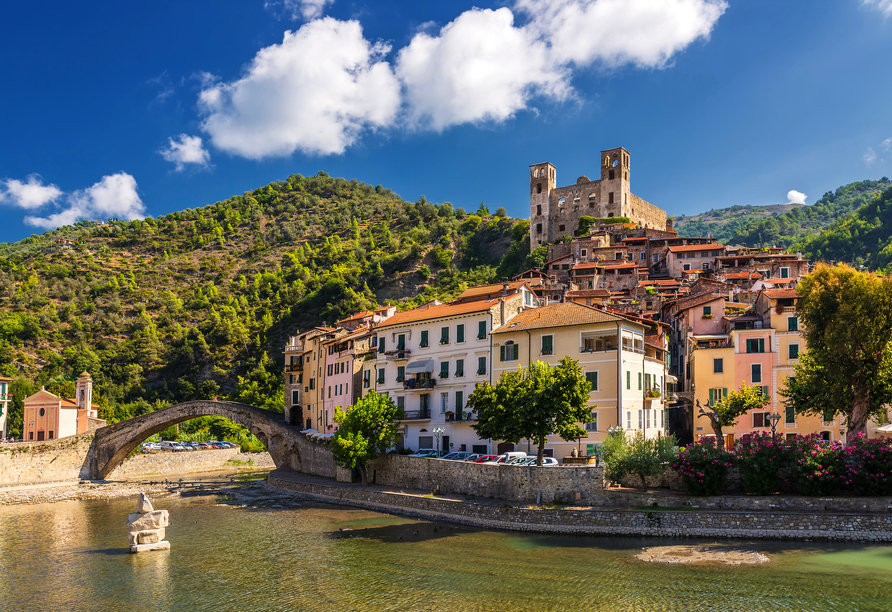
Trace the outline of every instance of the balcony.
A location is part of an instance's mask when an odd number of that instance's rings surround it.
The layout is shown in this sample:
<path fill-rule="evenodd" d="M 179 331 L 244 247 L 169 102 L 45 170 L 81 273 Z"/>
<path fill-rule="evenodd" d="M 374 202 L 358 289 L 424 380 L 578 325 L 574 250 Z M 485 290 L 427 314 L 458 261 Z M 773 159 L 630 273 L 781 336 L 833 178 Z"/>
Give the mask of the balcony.
<path fill-rule="evenodd" d="M 430 420 L 431 416 L 430 408 L 427 409 L 423 409 L 411 411 L 402 411 L 397 417 L 397 419 L 402 421 L 419 420 Z"/>
<path fill-rule="evenodd" d="M 288 372 L 298 372 L 302 371 L 303 365 L 301 364 L 286 364 L 285 367 L 285 371 Z"/>
<path fill-rule="evenodd" d="M 446 413 L 446 422 L 472 422 L 477 421 L 477 415 L 470 411 L 460 411 L 456 412 L 448 411 Z"/>
<path fill-rule="evenodd" d="M 430 378 L 410 378 L 403 381 L 403 387 L 407 390 L 428 390 L 433 389 L 436 385 L 436 379 Z"/>
<path fill-rule="evenodd" d="M 304 352 L 304 345 L 302 341 L 298 341 L 296 337 L 291 337 L 288 344 L 284 347 L 287 352 Z"/>
<path fill-rule="evenodd" d="M 410 355 L 411 351 L 407 350 L 401 350 L 399 351 L 388 351 L 384 353 L 386 361 L 405 361 L 410 359 Z"/>

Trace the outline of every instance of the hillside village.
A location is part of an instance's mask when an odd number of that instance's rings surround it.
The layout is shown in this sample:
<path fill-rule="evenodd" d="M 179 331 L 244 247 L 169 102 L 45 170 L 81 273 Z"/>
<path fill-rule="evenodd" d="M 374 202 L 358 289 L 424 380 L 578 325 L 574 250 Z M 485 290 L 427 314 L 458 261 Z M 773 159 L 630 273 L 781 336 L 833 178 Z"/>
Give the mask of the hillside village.
<path fill-rule="evenodd" d="M 547 456 L 568 457 L 573 449 L 590 454 L 616 426 L 649 438 L 673 433 L 682 444 L 713 435 L 709 420 L 697 407 L 711 405 L 743 384 L 760 386 L 768 401 L 763 409 L 749 411 L 723 432 L 727 446 L 746 433 L 775 431 L 789 436 L 815 434 L 826 440 L 839 440 L 844 431 L 838 419 L 797 415 L 786 409 L 779 393 L 806 347 L 796 312 L 796 283 L 812 266 L 801 254 L 789 254 L 778 248 L 750 248 L 722 244 L 711 238 L 679 235 L 664 211 L 630 194 L 630 155 L 624 148 L 602 152 L 601 182 L 580 178 L 576 188 L 556 188 L 555 168 L 548 163 L 531 166 L 531 248 L 547 247 L 547 262 L 501 283 L 470 287 L 448 303 L 435 300 L 402 313 L 391 307 L 355 313 L 331 326 L 316 327 L 293 334 L 285 348 L 285 410 L 288 421 L 322 437 L 333 433 L 335 407 L 346 407 L 373 391 L 390 395 L 402 413 L 402 448 L 456 450 L 485 454 L 512 451 L 515 445 L 497 440 L 480 440 L 469 425 L 477 418 L 464 404 L 478 382 L 496 382 L 501 374 L 540 361 L 555 365 L 565 355 L 578 362 L 590 386 L 591 418 L 585 438 L 574 442 L 550 436 L 543 453 Z M 537 451 L 528 440 L 522 450 Z"/>

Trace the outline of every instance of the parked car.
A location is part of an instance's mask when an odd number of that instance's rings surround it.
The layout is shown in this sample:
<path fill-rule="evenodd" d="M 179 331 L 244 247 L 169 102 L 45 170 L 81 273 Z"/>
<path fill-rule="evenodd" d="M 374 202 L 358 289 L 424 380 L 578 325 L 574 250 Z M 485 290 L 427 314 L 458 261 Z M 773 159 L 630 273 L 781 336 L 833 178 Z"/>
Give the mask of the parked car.
<path fill-rule="evenodd" d="M 165 451 L 180 452 L 185 451 L 185 449 L 179 442 L 169 441 L 163 441 L 159 443 L 160 449 Z"/>
<path fill-rule="evenodd" d="M 480 455 L 472 461 L 479 463 L 495 463 L 499 456 L 500 455 Z"/>
<path fill-rule="evenodd" d="M 485 463 L 497 464 L 501 465 L 506 463 L 511 460 L 516 459 L 523 458 L 527 456 L 526 452 L 518 451 L 510 451 L 497 456 L 494 460 Z"/>
<path fill-rule="evenodd" d="M 426 458 L 437 457 L 437 450 L 431 449 L 423 449 L 413 454 L 407 456 L 411 457 Z"/>
<path fill-rule="evenodd" d="M 440 458 L 447 460 L 459 461 L 463 461 L 472 454 L 468 452 L 459 451 L 451 452 L 445 456 Z"/>
<path fill-rule="evenodd" d="M 162 450 L 159 444 L 152 442 L 144 442 L 141 446 L 141 452 L 146 453 Z"/>
<path fill-rule="evenodd" d="M 236 448 L 240 445 L 238 445 L 229 441 L 222 441 L 221 443 L 224 447 L 229 448 Z"/>
<path fill-rule="evenodd" d="M 463 461 L 467 462 L 476 462 L 484 455 L 482 455 L 478 453 L 474 453 L 469 456 Z"/>

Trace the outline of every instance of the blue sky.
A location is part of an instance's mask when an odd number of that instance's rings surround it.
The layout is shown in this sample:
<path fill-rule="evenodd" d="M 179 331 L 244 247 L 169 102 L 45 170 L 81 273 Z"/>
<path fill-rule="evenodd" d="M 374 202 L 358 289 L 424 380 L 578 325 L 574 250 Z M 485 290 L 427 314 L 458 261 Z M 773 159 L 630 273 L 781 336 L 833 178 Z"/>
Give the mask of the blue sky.
<path fill-rule="evenodd" d="M 319 170 L 391 188 L 409 201 L 420 197 L 474 209 L 482 202 L 520 217 L 528 216 L 528 165 L 546 160 L 556 165 L 559 185 L 572 183 L 580 174 L 597 175 L 598 151 L 622 145 L 632 153 L 632 192 L 678 216 L 739 204 L 774 204 L 799 199 L 812 204 L 826 191 L 851 181 L 892 175 L 892 0 L 513 0 L 492 3 L 323 0 L 94 2 L 82 3 L 6 3 L 0 11 L 0 143 L 0 242 L 17 240 L 78 219 L 135 218 L 206 205 L 295 173 L 314 174 Z"/>

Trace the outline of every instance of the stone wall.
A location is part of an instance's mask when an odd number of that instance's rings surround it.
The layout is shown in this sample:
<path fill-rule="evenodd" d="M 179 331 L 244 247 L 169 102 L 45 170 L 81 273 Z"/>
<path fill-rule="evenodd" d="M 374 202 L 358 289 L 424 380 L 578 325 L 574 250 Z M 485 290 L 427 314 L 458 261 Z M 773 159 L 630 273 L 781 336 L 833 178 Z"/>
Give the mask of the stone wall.
<path fill-rule="evenodd" d="M 365 508 L 378 511 L 457 523 L 483 528 L 570 534 L 634 535 L 660 537 L 730 538 L 739 539 L 790 539 L 891 542 L 892 538 L 892 514 L 849 514 L 709 511 L 656 511 L 561 508 L 522 508 L 380 491 L 373 491 L 353 486 L 331 486 L 288 479 L 273 471 L 269 479 L 269 485 L 294 492 L 303 499 Z"/>
<path fill-rule="evenodd" d="M 241 453 L 239 448 L 180 452 L 170 452 L 164 451 L 135 455 L 127 459 L 110 473 L 107 479 L 112 480 L 141 477 L 147 475 L 164 474 L 175 474 L 217 470 L 225 467 L 228 461 Z"/>
<path fill-rule="evenodd" d="M 80 477 L 84 461 L 93 439 L 93 434 L 84 434 L 43 442 L 26 442 L 0 445 L 0 486 L 67 481 L 76 480 Z"/>
<path fill-rule="evenodd" d="M 556 500 L 585 504 L 599 503 L 603 492 L 603 468 L 588 466 L 566 467 L 533 467 L 489 465 L 433 459 L 417 458 L 399 455 L 385 455 L 372 462 L 369 472 L 370 483 L 445 493 L 456 493 L 516 501 L 550 503 Z"/>

